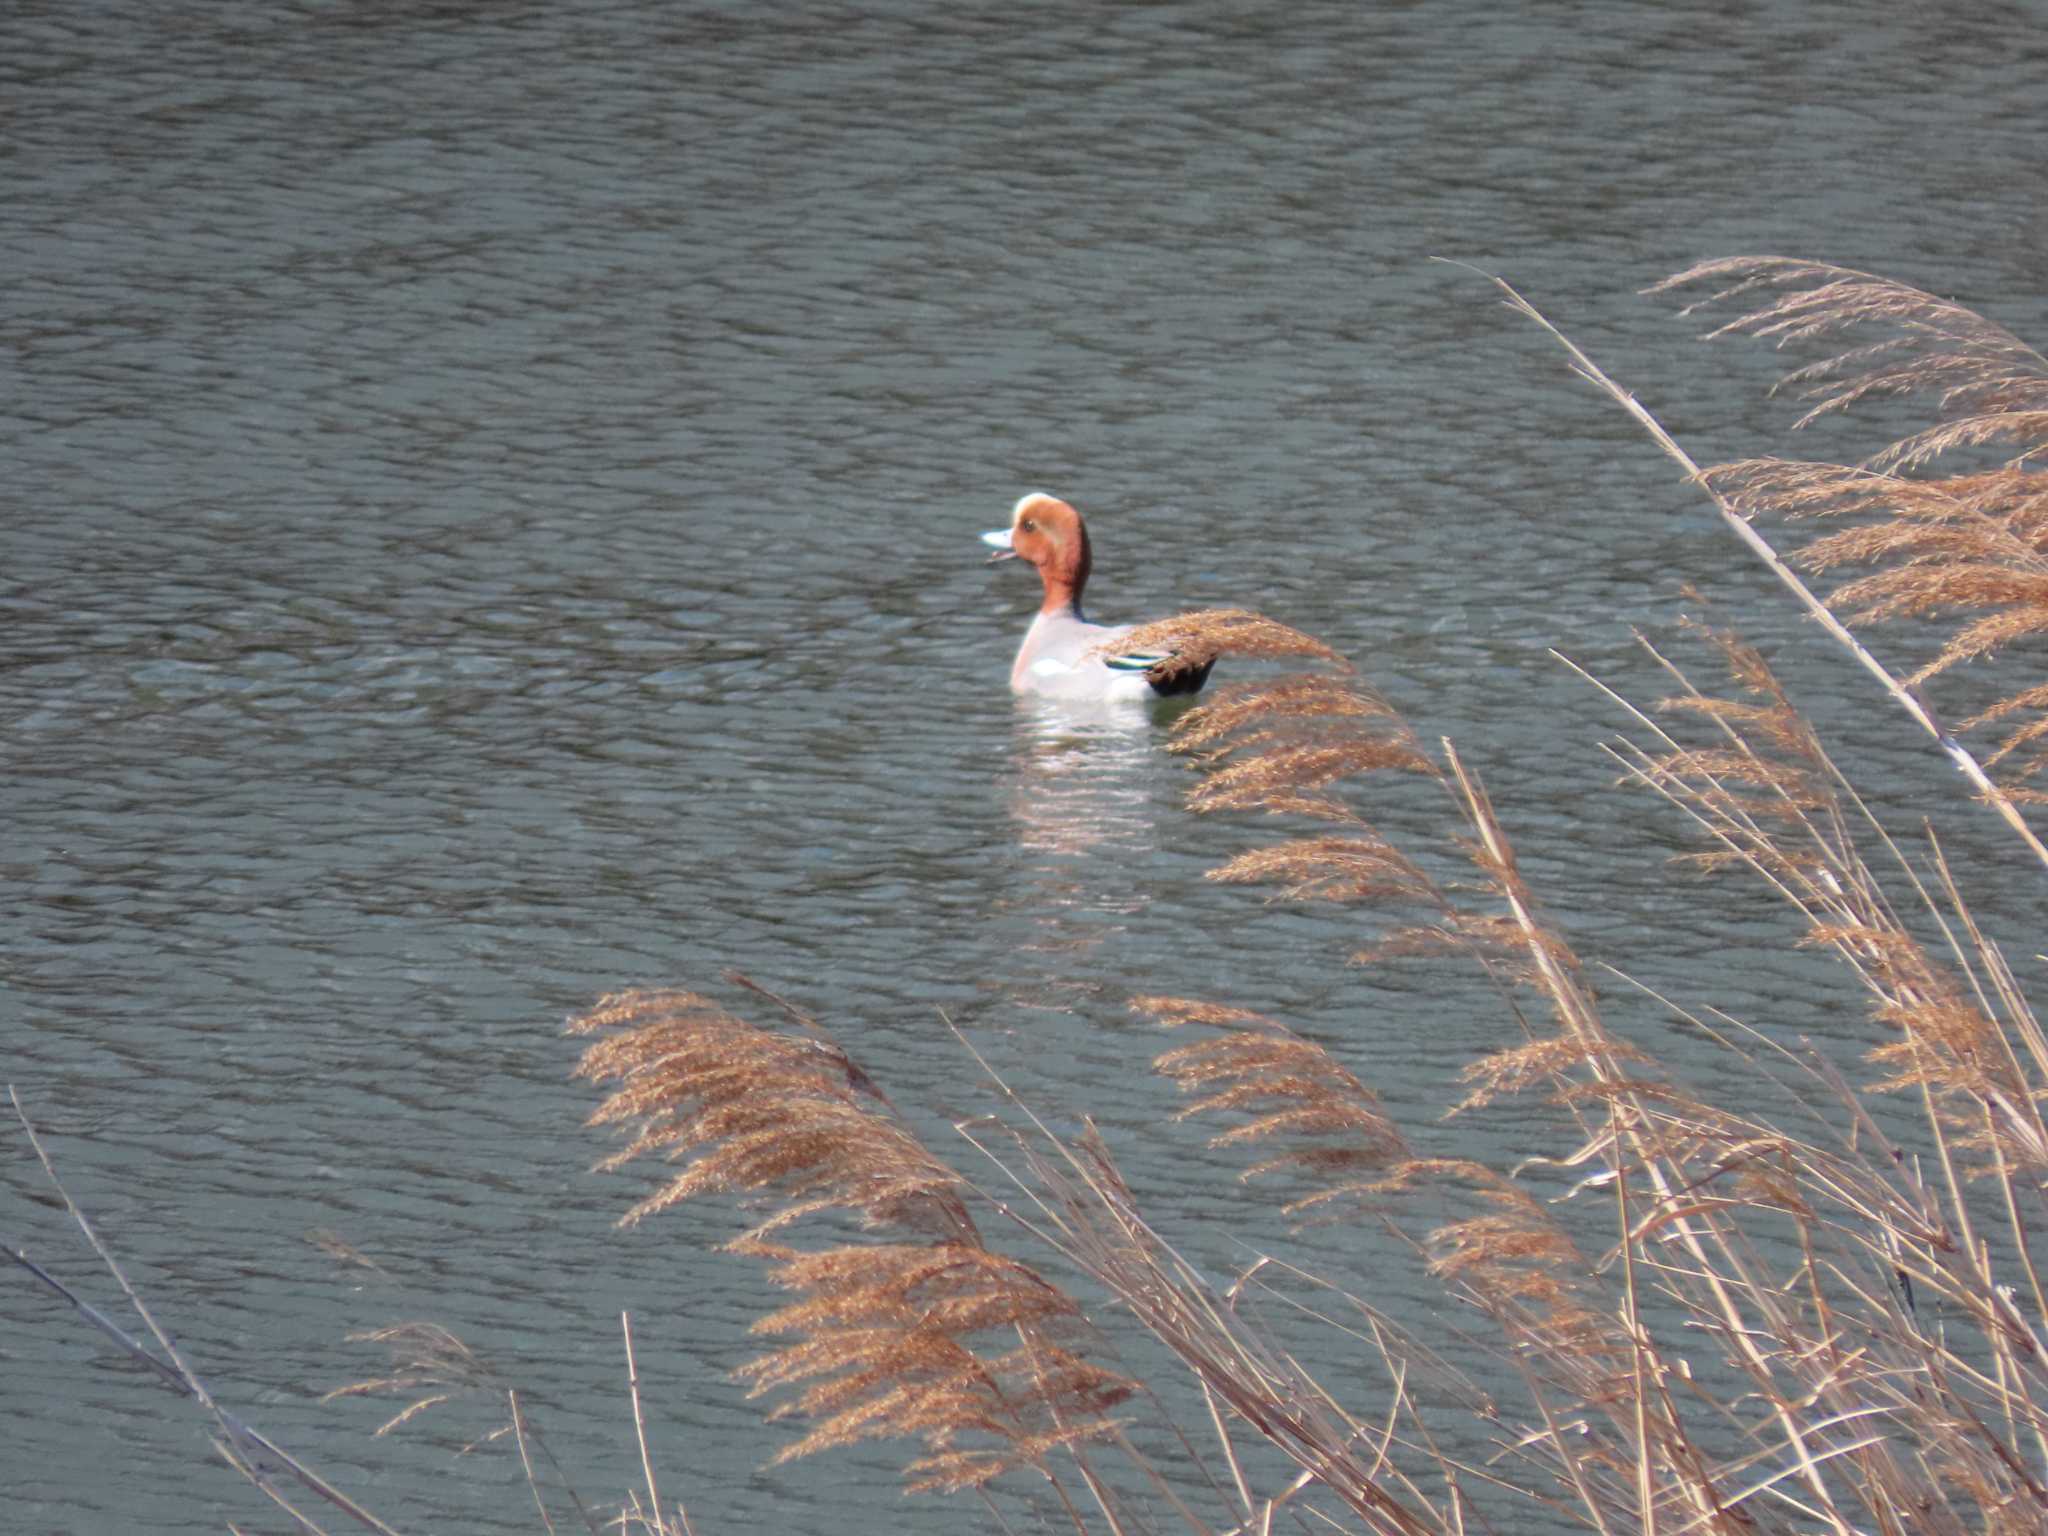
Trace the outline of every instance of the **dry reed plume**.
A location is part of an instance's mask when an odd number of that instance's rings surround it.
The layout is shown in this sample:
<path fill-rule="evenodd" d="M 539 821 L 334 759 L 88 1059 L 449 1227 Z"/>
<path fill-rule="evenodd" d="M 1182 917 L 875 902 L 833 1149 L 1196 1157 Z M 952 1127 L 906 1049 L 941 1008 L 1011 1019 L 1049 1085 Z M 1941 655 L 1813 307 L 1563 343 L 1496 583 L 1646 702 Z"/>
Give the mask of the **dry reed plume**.
<path fill-rule="evenodd" d="M 690 1163 L 621 1220 L 629 1224 L 695 1195 L 734 1192 L 766 1201 L 769 1213 L 727 1246 L 768 1261 L 773 1282 L 799 1298 L 756 1323 L 756 1333 L 793 1339 L 743 1368 L 756 1393 L 792 1389 L 774 1414 L 803 1414 L 812 1426 L 778 1461 L 878 1436 L 921 1439 L 926 1452 L 906 1468 L 911 1491 L 976 1489 L 1013 1467 L 1033 1467 L 1068 1501 L 1052 1458 L 1064 1452 L 1099 1499 L 1084 1446 L 1116 1433 L 1111 1411 L 1135 1389 L 1120 1373 L 1088 1361 L 1080 1308 L 1063 1291 L 985 1245 L 967 1208 L 968 1184 L 924 1149 L 858 1067 L 812 1020 L 785 1006 L 797 1030 L 775 1032 L 739 1019 L 701 996 L 680 991 L 637 991 L 610 996 L 569 1024 L 572 1033 L 599 1037 L 585 1050 L 577 1075 L 614 1086 L 590 1120 L 630 1128 L 629 1142 L 599 1165 L 611 1169 L 648 1154 Z M 804 1252 L 780 1240 L 794 1222 L 839 1211 L 893 1240 L 844 1243 Z M 997 1353 L 985 1341 L 1006 1335 L 1011 1345 Z"/>
<path fill-rule="evenodd" d="M 837 1208 L 857 1213 L 869 1226 L 912 1229 L 937 1236 L 972 1239 L 972 1224 L 959 1197 L 961 1181 L 894 1119 L 870 1081 L 823 1032 L 775 1033 L 747 1023 L 700 996 L 681 991 L 649 990 L 612 995 L 570 1023 L 571 1033 L 600 1036 L 578 1062 L 578 1077 L 617 1084 L 592 1117 L 592 1123 L 630 1126 L 631 1138 L 598 1166 L 610 1170 L 650 1154 L 672 1162 L 697 1153 L 682 1171 L 624 1215 L 633 1224 L 681 1200 L 708 1193 L 778 1190 L 786 1200 L 738 1241 L 761 1245 L 779 1229 L 812 1213 Z"/>
<path fill-rule="evenodd" d="M 2048 481 L 2037 461 L 2048 444 L 2048 360 L 2009 331 L 1954 303 L 1870 274 L 1780 258 L 1756 257 L 1703 263 L 1660 284 L 1658 292 L 1705 283 L 1722 285 L 1685 311 L 1732 302 L 1753 304 L 1713 334 L 1752 334 L 1785 345 L 1843 338 L 1856 342 L 1789 373 L 1782 384 L 1811 403 L 1798 426 L 1875 396 L 1931 393 L 1943 420 L 1879 450 L 1859 465 L 1754 458 L 1708 469 L 1707 480 L 1745 518 L 1768 516 L 1851 524 L 1808 540 L 1796 559 L 1812 572 L 1863 572 L 1837 585 L 1825 599 L 1853 627 L 1907 620 L 1946 620 L 1948 637 L 1906 680 L 1915 686 L 2048 631 Z M 1987 764 L 2001 768 L 2006 793 L 2027 804 L 2048 800 L 2031 782 L 2047 763 L 2048 683 L 2032 682 L 1977 703 L 1958 728 L 1965 731 L 2002 721 L 2006 727 Z M 1932 475 L 1933 461 L 1960 449 L 1993 447 L 2009 456 L 1995 466 Z"/>
<path fill-rule="evenodd" d="M 1153 1066 L 1185 1092 L 1198 1095 L 1175 1118 L 1226 1112 L 1244 1116 L 1243 1123 L 1210 1137 L 1212 1148 L 1278 1141 L 1280 1146 L 1244 1172 L 1247 1179 L 1285 1171 L 1304 1176 L 1311 1188 L 1282 1206 L 1290 1217 L 1370 1196 L 1375 1178 L 1391 1164 L 1405 1163 L 1411 1157 L 1405 1139 L 1380 1108 L 1376 1095 L 1326 1050 L 1270 1018 L 1185 998 L 1139 997 L 1131 1007 L 1169 1027 L 1203 1026 L 1216 1031 L 1209 1039 L 1160 1054 Z"/>
<path fill-rule="evenodd" d="M 1313 637 L 1256 613 L 1235 609 L 1193 611 L 1135 627 L 1104 648 L 1106 654 L 1123 655 L 1168 650 L 1189 670 L 1204 670 L 1225 654 L 1255 659 L 1310 657 L 1342 668 L 1346 665 L 1334 651 Z"/>

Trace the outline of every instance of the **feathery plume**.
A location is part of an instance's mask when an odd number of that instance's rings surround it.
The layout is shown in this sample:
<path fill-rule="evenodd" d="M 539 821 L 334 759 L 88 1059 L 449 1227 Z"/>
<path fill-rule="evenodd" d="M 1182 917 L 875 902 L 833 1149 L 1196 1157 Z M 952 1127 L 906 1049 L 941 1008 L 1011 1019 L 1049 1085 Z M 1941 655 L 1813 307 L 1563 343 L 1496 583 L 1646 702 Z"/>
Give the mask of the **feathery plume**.
<path fill-rule="evenodd" d="M 1745 333 L 1787 344 L 1858 332 L 1876 337 L 1796 370 L 1781 382 L 1814 403 L 1797 426 L 1872 395 L 1933 394 L 1941 422 L 1874 453 L 1862 466 L 1755 458 L 1704 470 L 1702 479 L 1739 517 L 1819 518 L 1847 524 L 1809 540 L 1794 559 L 1809 570 L 1854 572 L 1823 599 L 1852 628 L 1935 617 L 1948 623 L 1946 641 L 1905 680 L 1911 688 L 2048 631 L 2048 479 L 2036 462 L 2048 443 L 2048 359 L 2004 328 L 1958 304 L 1871 274 L 1770 256 L 1703 263 L 1656 286 L 1658 292 L 1709 281 L 1725 285 L 1685 311 L 1774 292 L 1770 302 L 1746 310 L 1712 334 Z M 1969 714 L 1958 730 L 2009 722 L 1987 766 L 2003 766 L 1999 787 L 2013 801 L 2038 803 L 2045 797 L 2025 784 L 2047 765 L 2048 685 L 2028 682 Z M 1990 444 L 2016 450 L 2001 467 L 1932 477 L 1920 472 L 1949 450 Z"/>
<path fill-rule="evenodd" d="M 698 994 L 667 989 L 614 993 L 569 1023 L 571 1034 L 604 1035 L 587 1048 L 575 1071 L 582 1079 L 619 1084 L 589 1117 L 592 1125 L 625 1124 L 633 1131 L 627 1143 L 597 1165 L 610 1171 L 649 1154 L 671 1162 L 698 1154 L 679 1174 L 628 1210 L 621 1224 L 632 1225 L 686 1198 L 708 1193 L 776 1191 L 785 1202 L 739 1241 L 760 1241 L 806 1215 L 836 1207 L 856 1212 L 871 1226 L 909 1227 L 951 1237 L 973 1232 L 961 1197 L 962 1182 L 883 1109 L 870 1081 L 833 1042 L 814 1032 L 798 1035 L 767 1031 L 738 1018 Z"/>
<path fill-rule="evenodd" d="M 1235 609 L 1198 610 L 1139 625 L 1101 648 L 1106 655 L 1129 655 L 1168 650 L 1187 670 L 1204 670 L 1220 657 L 1230 655 L 1259 659 L 1306 657 L 1349 671 L 1348 663 L 1326 645 L 1300 631 L 1250 611 Z"/>
<path fill-rule="evenodd" d="M 1262 1015 L 1183 998 L 1139 996 L 1130 1006 L 1168 1027 L 1202 1026 L 1217 1031 L 1211 1038 L 1161 1053 L 1153 1066 L 1186 1093 L 1202 1095 L 1176 1113 L 1176 1120 L 1215 1112 L 1244 1116 L 1240 1124 L 1210 1136 L 1211 1147 L 1277 1142 L 1280 1148 L 1244 1171 L 1245 1180 L 1285 1170 L 1308 1177 L 1314 1187 L 1283 1207 L 1290 1216 L 1365 1194 L 1368 1176 L 1410 1156 L 1405 1140 L 1379 1106 L 1377 1096 L 1321 1046 Z"/>
<path fill-rule="evenodd" d="M 1901 441 L 1875 456 L 1875 466 L 1910 468 L 1954 447 L 2003 440 L 2018 441 L 2026 452 L 2048 443 L 2048 360 L 2008 330 L 1961 305 L 1875 274 L 1814 262 L 1771 256 L 1749 256 L 1703 262 L 1648 289 L 1655 294 L 1709 281 L 1726 285 L 1687 306 L 1684 313 L 1778 289 L 1771 301 L 1748 310 L 1710 334 L 1750 334 L 1784 345 L 1874 329 L 1877 336 L 1794 371 L 1782 382 L 1813 403 L 1797 426 L 1872 396 L 1932 391 L 1947 422 Z"/>
<path fill-rule="evenodd" d="M 740 1369 L 756 1393 L 794 1388 L 773 1415 L 802 1414 L 812 1426 L 778 1461 L 873 1437 L 910 1436 L 927 1451 L 905 1469 L 909 1492 L 978 1488 L 1010 1468 L 1029 1465 L 1058 1483 L 1048 1458 L 1117 1432 L 1109 1411 L 1135 1392 L 1135 1383 L 1086 1359 L 1078 1346 L 1090 1339 L 1077 1304 L 1027 1266 L 987 1250 L 966 1207 L 967 1182 L 930 1154 L 893 1113 L 879 1089 L 816 1023 L 790 1009 L 803 1033 L 763 1030 L 694 993 L 664 990 L 616 993 L 569 1023 L 570 1033 L 603 1036 L 587 1047 L 576 1075 L 617 1085 L 590 1122 L 631 1126 L 629 1143 L 598 1166 L 611 1169 L 645 1154 L 693 1161 L 621 1219 L 627 1225 L 700 1193 L 734 1192 L 777 1202 L 768 1215 L 727 1246 L 769 1262 L 772 1280 L 798 1298 L 755 1324 L 755 1332 L 793 1338 Z M 845 1211 L 892 1239 L 799 1251 L 780 1238 L 801 1217 Z M 999 1332 L 1013 1342 L 998 1352 L 984 1341 Z"/>

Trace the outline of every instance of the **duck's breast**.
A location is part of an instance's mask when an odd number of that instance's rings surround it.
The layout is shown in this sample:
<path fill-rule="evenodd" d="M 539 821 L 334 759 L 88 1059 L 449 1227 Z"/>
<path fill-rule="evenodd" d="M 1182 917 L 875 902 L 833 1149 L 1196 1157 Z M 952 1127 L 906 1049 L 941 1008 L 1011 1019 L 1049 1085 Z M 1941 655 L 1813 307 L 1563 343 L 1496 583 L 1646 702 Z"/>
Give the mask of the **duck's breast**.
<path fill-rule="evenodd" d="M 1052 696 L 1108 698 L 1113 697 L 1146 698 L 1154 691 L 1144 674 L 1110 669 L 1096 649 L 1129 632 L 1132 627 L 1091 624 L 1072 612 L 1038 614 L 1018 652 L 1011 679 L 1014 692 Z"/>

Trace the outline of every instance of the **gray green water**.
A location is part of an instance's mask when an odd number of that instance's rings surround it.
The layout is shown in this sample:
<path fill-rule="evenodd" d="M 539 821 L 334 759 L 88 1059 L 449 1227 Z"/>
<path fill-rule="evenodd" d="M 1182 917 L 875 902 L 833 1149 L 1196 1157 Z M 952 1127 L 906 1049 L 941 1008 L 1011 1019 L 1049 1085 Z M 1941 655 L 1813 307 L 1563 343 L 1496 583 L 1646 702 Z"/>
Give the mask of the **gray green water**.
<path fill-rule="evenodd" d="M 1020 711 L 1001 687 L 1031 600 L 1015 569 L 985 570 L 974 538 L 1032 486 L 1067 494 L 1093 519 L 1098 618 L 1244 603 L 1324 636 L 1484 772 L 1552 909 L 1590 956 L 1853 1055 L 1864 1028 L 1825 967 L 1775 958 L 1790 928 L 1759 894 L 1671 877 L 1680 831 L 1652 804 L 1607 790 L 1606 712 L 1550 646 L 1654 697 L 1628 627 L 1668 621 L 1692 581 L 1773 652 L 1888 806 L 1943 806 L 1966 853 L 1979 832 L 1935 763 L 1818 646 L 1647 443 L 1448 255 L 1510 275 L 1707 459 L 1763 451 L 1866 453 L 1904 418 L 1865 416 L 1800 445 L 1763 389 L 1779 361 L 1750 343 L 1708 346 L 1640 287 L 1700 257 L 1761 249 L 1813 255 L 1938 286 L 2036 339 L 2048 334 L 2039 13 L 1827 5 L 1231 6 L 73 5 L 0 11 L 0 784 L 0 1055 L 84 1203 L 221 1396 L 408 1530 L 534 1530 L 512 1457 L 453 1453 L 482 1421 L 451 1409 L 376 1443 L 377 1404 L 315 1401 L 379 1363 L 343 1333 L 417 1315 L 448 1323 L 519 1376 L 588 1494 L 612 1499 L 636 1477 L 616 1318 L 633 1308 L 660 1460 L 703 1530 L 953 1531 L 959 1507 L 899 1498 L 891 1449 L 760 1470 L 785 1437 L 728 1380 L 762 1300 L 751 1269 L 713 1251 L 732 1215 L 691 1209 L 622 1235 L 610 1223 L 643 1183 L 597 1176 L 561 1017 L 624 982 L 717 983 L 736 964 L 814 1009 L 933 1134 L 990 1104 L 942 1012 L 1047 1108 L 1095 1112 L 1158 1218 L 1219 1266 L 1282 1226 L 1244 1208 L 1142 1067 L 1160 1042 L 1122 1006 L 1134 991 L 1204 994 L 1275 1010 L 1335 1044 L 1426 1142 L 1510 1159 L 1532 1148 L 1524 1111 L 1438 1125 L 1460 1066 L 1501 1039 L 1499 1018 L 1420 972 L 1373 979 L 1343 966 L 1356 929 L 1200 879 L 1254 833 L 1187 817 L 1157 720 L 1114 726 Z M 199 1532 L 263 1518 L 184 1412 L 20 1280 L 0 1283 L 0 1482 L 9 1530 Z M 0 1136 L 0 1233 L 109 1300 L 15 1133 Z M 1727 1068 L 1624 999 L 1617 1018 L 1711 1082 Z M 1375 1295 L 1429 1327 L 1429 1288 L 1394 1276 Z M 1994 922 L 2038 911 L 1986 870 Z M 342 1266 L 307 1234 L 334 1231 L 381 1267 Z M 1343 1232 L 1307 1246 L 1342 1267 Z"/>

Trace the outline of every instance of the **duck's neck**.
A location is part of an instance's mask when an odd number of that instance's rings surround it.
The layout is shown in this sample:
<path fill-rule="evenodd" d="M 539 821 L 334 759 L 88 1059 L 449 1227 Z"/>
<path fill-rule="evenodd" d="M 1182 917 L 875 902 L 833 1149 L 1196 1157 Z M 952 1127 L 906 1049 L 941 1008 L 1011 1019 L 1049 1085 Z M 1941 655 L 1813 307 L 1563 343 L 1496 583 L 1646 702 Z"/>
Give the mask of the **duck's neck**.
<path fill-rule="evenodd" d="M 1044 590 L 1040 612 L 1047 615 L 1070 614 L 1078 619 L 1081 615 L 1081 598 L 1092 566 L 1092 555 L 1085 527 L 1076 525 L 1073 544 L 1055 549 L 1052 557 L 1039 567 Z"/>

